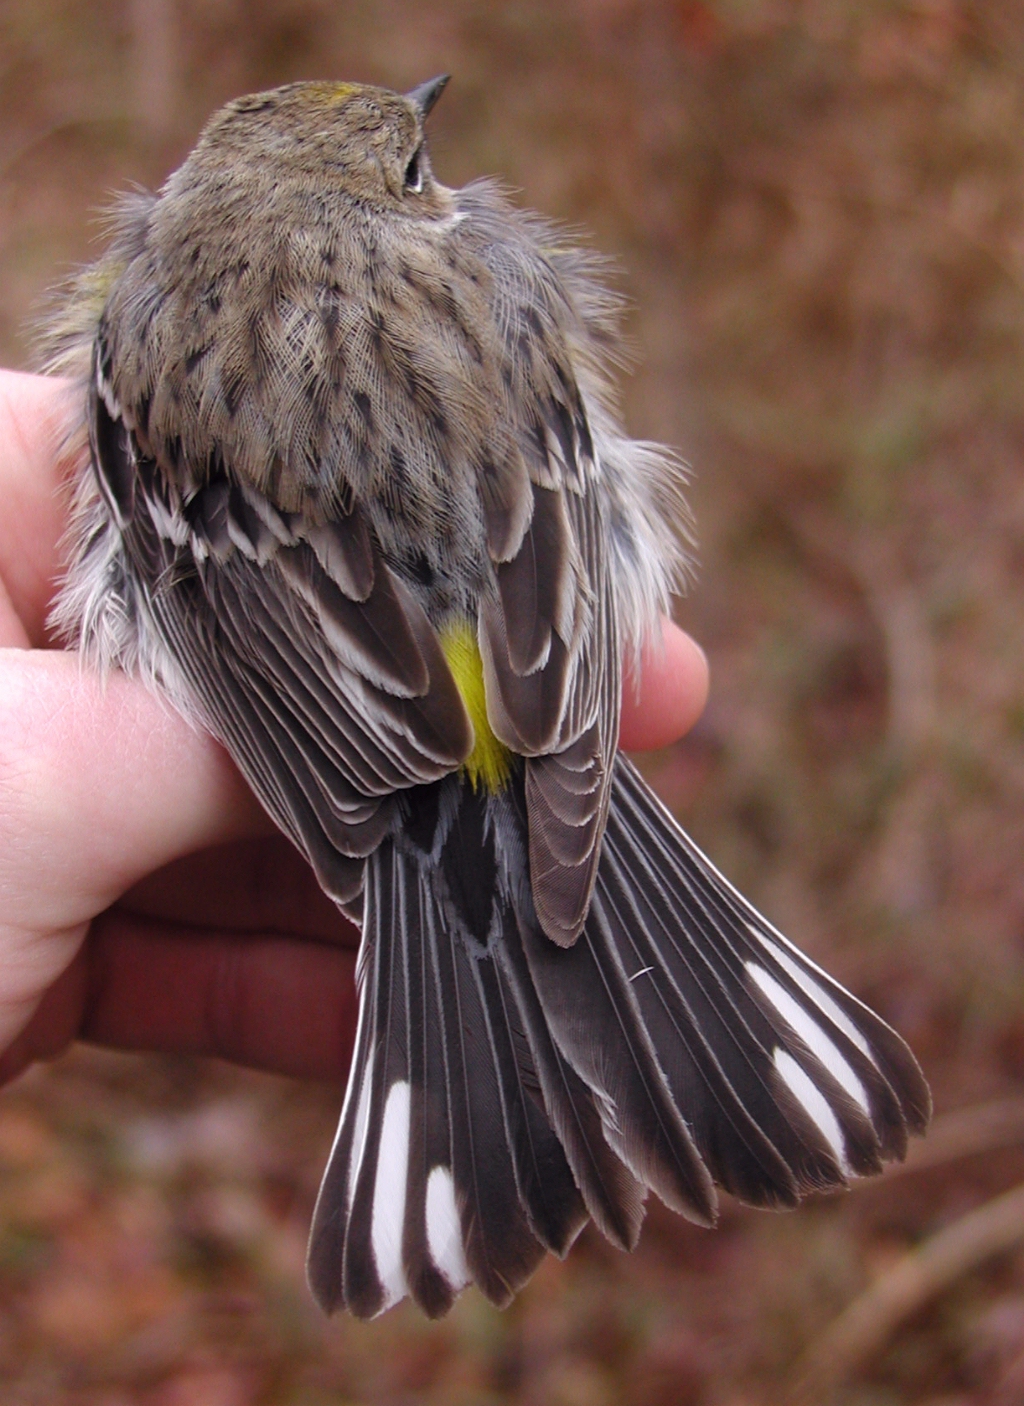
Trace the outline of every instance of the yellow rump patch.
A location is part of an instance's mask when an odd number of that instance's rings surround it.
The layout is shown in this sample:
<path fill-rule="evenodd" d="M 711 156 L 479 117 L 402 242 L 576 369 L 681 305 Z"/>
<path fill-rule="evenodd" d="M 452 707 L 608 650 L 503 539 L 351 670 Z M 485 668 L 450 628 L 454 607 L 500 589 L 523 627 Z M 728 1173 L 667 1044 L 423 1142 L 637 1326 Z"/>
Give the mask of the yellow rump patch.
<path fill-rule="evenodd" d="M 496 737 L 491 728 L 487 713 L 482 660 L 474 628 L 466 620 L 447 623 L 440 631 L 441 646 L 473 726 L 475 739 L 473 749 L 462 768 L 475 789 L 483 788 L 492 795 L 500 791 L 507 785 L 511 769 L 512 752 Z"/>

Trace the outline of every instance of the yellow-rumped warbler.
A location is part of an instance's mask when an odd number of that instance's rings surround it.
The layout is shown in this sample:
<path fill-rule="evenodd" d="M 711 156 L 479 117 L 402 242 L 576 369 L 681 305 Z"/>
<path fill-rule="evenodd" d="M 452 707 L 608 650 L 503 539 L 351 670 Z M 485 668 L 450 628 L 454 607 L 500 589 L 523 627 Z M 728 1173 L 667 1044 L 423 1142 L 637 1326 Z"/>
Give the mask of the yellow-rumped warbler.
<path fill-rule="evenodd" d="M 308 858 L 326 892 L 361 924 L 360 1015 L 352 1075 L 310 1236 L 309 1280 L 321 1305 L 372 1316 L 408 1294 L 434 1316 L 470 1281 L 503 1305 L 549 1249 L 563 1255 L 589 1216 L 616 1246 L 635 1245 L 648 1189 L 693 1221 L 714 1221 L 716 1184 L 752 1204 L 781 1207 L 898 1158 L 929 1118 L 929 1091 L 900 1037 L 774 931 L 697 851 L 617 748 L 622 650 L 650 634 L 680 573 L 681 465 L 666 449 L 628 439 L 616 420 L 610 373 L 617 356 L 616 301 L 601 284 L 597 262 L 483 181 L 452 191 L 434 179 L 424 145 L 423 124 L 446 79 L 408 93 L 330 82 L 295 84 L 228 103 L 157 196 L 134 194 L 119 207 L 109 252 L 80 278 L 55 328 L 56 364 L 81 374 L 92 459 L 79 484 L 73 557 L 58 612 L 68 637 L 99 662 L 139 672 L 224 742 L 270 815 Z"/>

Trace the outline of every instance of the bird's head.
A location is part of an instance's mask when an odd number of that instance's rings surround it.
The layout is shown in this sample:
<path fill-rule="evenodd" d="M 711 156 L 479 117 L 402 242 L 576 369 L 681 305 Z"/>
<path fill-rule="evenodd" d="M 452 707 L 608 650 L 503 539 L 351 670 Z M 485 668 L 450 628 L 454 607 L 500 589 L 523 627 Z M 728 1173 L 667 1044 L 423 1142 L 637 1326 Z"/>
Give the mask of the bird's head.
<path fill-rule="evenodd" d="M 320 194 L 342 193 L 372 209 L 427 215 L 444 205 L 443 190 L 433 177 L 425 145 L 423 124 L 449 79 L 444 74 L 402 94 L 369 85 L 324 81 L 296 83 L 232 100 L 211 118 L 181 172 L 185 179 L 215 180 L 219 174 L 234 184 L 247 179 L 264 188 L 268 182 L 289 185 L 313 174 Z"/>

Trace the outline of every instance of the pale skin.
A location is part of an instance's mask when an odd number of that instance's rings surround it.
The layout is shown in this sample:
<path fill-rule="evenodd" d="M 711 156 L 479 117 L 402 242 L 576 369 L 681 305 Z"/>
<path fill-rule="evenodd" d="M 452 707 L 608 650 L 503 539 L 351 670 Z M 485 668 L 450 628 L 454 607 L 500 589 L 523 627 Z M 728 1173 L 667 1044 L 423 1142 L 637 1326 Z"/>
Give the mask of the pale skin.
<path fill-rule="evenodd" d="M 69 405 L 66 386 L 55 380 L 0 370 L 0 1082 L 10 1080 L 36 1060 L 55 1057 L 77 1038 L 120 1049 L 206 1054 L 298 1077 L 343 1080 L 350 1060 L 356 1013 L 354 978 L 357 931 L 336 912 L 290 844 L 277 835 L 218 744 L 192 729 L 141 684 L 116 673 L 103 683 L 49 637 L 46 622 L 61 564 L 60 540 L 66 524 L 66 481 L 74 468 L 56 455 Z M 687 634 L 665 621 L 663 648 L 645 657 L 639 688 L 626 682 L 620 740 L 627 750 L 665 746 L 690 729 L 704 706 L 708 683 L 706 657 Z"/>

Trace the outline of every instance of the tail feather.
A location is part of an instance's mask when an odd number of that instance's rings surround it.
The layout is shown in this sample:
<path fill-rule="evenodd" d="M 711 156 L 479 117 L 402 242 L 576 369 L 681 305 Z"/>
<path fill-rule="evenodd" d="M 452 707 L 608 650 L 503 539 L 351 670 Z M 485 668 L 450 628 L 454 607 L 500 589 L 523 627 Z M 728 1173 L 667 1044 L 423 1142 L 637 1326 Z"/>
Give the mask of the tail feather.
<path fill-rule="evenodd" d="M 472 1278 L 491 1301 L 503 1307 L 534 1270 L 544 1250 L 533 1234 L 517 1186 L 514 1150 L 510 1144 L 505 1118 L 503 1090 L 499 1082 L 500 1067 L 492 1047 L 486 1012 L 474 962 L 461 939 L 441 924 L 440 915 L 432 908 L 427 943 L 438 965 L 440 1007 L 443 1012 L 451 1127 L 451 1170 L 460 1211 L 464 1254 Z"/>
<path fill-rule="evenodd" d="M 380 916 L 372 949 L 373 969 L 364 973 L 364 990 L 370 991 L 370 1033 L 367 1064 L 361 1072 L 359 1100 L 353 1109 L 353 1149 L 347 1189 L 349 1209 L 343 1252 L 342 1283 L 345 1304 L 360 1317 L 372 1316 L 404 1297 L 407 1289 L 402 1258 L 402 1239 L 407 1171 L 410 1161 L 411 1094 L 409 1080 L 408 1029 L 403 1019 L 408 995 L 402 949 L 383 938 L 395 927 L 402 896 L 384 878 L 377 863 L 369 865 L 365 900 Z"/>
<path fill-rule="evenodd" d="M 639 974 L 633 984 L 647 1026 L 662 1032 L 655 1044 L 670 1065 L 683 1047 L 693 1053 L 703 1077 L 695 1088 L 685 1061 L 669 1081 L 718 1183 L 755 1204 L 776 1204 L 778 1180 L 719 1145 L 726 1127 L 747 1127 L 738 1115 L 746 1113 L 788 1167 L 798 1194 L 843 1184 L 848 1174 L 877 1171 L 882 1161 L 904 1156 L 908 1131 L 923 1132 L 930 1112 L 930 1098 L 920 1070 L 905 1044 L 889 1027 L 788 943 L 729 885 L 685 835 L 626 759 L 619 757 L 598 891 L 606 909 L 618 904 L 614 937 Z"/>
<path fill-rule="evenodd" d="M 476 974 L 486 1008 L 491 1037 L 491 1045 L 504 1105 L 518 1191 L 534 1235 L 543 1247 L 561 1257 L 566 1254 L 588 1217 L 559 1139 L 553 1136 L 529 1046 L 524 1034 L 519 1009 L 504 970 L 494 961 L 476 963 Z M 515 923 L 511 913 L 507 914 L 508 923 Z"/>
<path fill-rule="evenodd" d="M 806 956 L 759 914 L 705 858 L 630 764 L 620 758 L 623 802 L 656 817 L 662 831 L 670 834 L 688 861 L 680 866 L 696 898 L 701 912 L 710 920 L 720 914 L 723 936 L 727 930 L 752 979 L 758 964 L 769 971 L 798 1007 L 806 1007 L 814 1020 L 824 1025 L 833 1041 L 876 1091 L 871 1110 L 887 1161 L 905 1156 L 907 1132 L 919 1135 L 926 1130 L 932 1111 L 929 1088 L 911 1051 L 896 1032 Z"/>
<path fill-rule="evenodd" d="M 798 1204 L 800 1185 L 788 1162 L 761 1127 L 754 1110 L 761 1104 L 763 1118 L 776 1110 L 771 1088 L 755 1081 L 745 1102 L 739 1097 L 723 1066 L 722 1043 L 736 1043 L 728 1023 L 689 974 L 664 970 L 661 952 L 662 922 L 650 894 L 637 895 L 621 856 L 606 844 L 601 879 L 602 934 L 620 947 L 620 958 L 631 972 L 630 982 L 641 1015 L 659 1055 L 668 1085 L 717 1184 L 742 1199 L 781 1208 Z"/>
<path fill-rule="evenodd" d="M 530 899 L 523 778 L 512 793 L 488 800 L 454 777 L 422 793 L 404 828 L 367 860 L 356 1053 L 340 1126 L 315 1213 L 309 1257 L 309 1281 L 321 1305 L 371 1317 L 409 1293 L 431 1317 L 446 1312 L 459 1290 L 472 1280 L 496 1304 L 507 1303 L 547 1249 L 563 1255 L 589 1216 L 613 1244 L 634 1247 L 648 1190 L 699 1223 L 714 1220 L 716 1184 L 753 1205 L 783 1207 L 903 1156 L 908 1134 L 923 1131 L 931 1109 L 927 1087 L 909 1049 L 889 1027 L 794 948 L 740 897 L 687 838 L 626 758 L 615 760 L 610 811 L 591 905 L 578 941 L 563 948 L 543 933 Z"/>
<path fill-rule="evenodd" d="M 451 1172 L 451 1135 L 446 1051 L 444 1045 L 445 1025 L 441 1011 L 435 965 L 427 942 L 415 938 L 426 931 L 429 920 L 429 897 L 421 881 L 394 885 L 401 899 L 394 926 L 407 963 L 408 995 L 409 1082 L 411 1093 L 408 1181 L 406 1190 L 402 1256 L 410 1294 L 431 1318 L 442 1316 L 451 1305 L 457 1291 L 470 1280 Z M 378 908 L 381 936 L 388 934 L 386 911 Z M 392 873 L 398 866 L 398 857 L 391 853 Z"/>
<path fill-rule="evenodd" d="M 327 1312 L 344 1306 L 360 1317 L 373 1317 L 408 1294 L 432 1317 L 446 1313 L 458 1291 L 473 1280 L 494 1303 L 504 1305 L 533 1272 L 547 1248 L 563 1255 L 588 1217 L 558 1137 L 552 1131 L 508 973 L 495 959 L 495 947 L 471 939 L 441 904 L 441 876 L 416 849 L 388 840 L 367 863 L 363 943 L 359 969 L 360 1015 L 354 1062 L 338 1133 L 314 1214 L 308 1263 L 310 1287 Z M 461 819 L 460 843 L 466 843 L 475 821 L 471 809 Z M 508 904 L 498 912 L 497 940 L 504 922 L 516 927 Z"/>
<path fill-rule="evenodd" d="M 606 837 L 608 858 L 600 879 L 600 906 L 609 921 L 603 931 L 608 947 L 631 965 L 636 1000 L 657 1043 L 674 1097 L 683 1109 L 697 1143 L 722 1187 L 756 1204 L 785 1205 L 804 1192 L 844 1182 L 835 1148 L 818 1125 L 782 1092 L 770 1054 L 777 1042 L 768 1017 L 747 989 L 743 976 L 721 952 L 721 935 L 705 918 L 698 925 L 681 905 L 679 893 L 659 891 L 661 880 L 674 885 L 677 875 L 665 872 L 654 854 L 648 866 L 630 831 L 617 824 L 615 835 Z"/>
<path fill-rule="evenodd" d="M 623 1250 L 632 1250 L 637 1243 L 644 1215 L 645 1188 L 608 1145 L 594 1094 L 556 1048 L 520 943 L 509 942 L 501 955 L 524 1022 L 548 1117 L 559 1139 L 589 1215 L 608 1240 Z"/>
<path fill-rule="evenodd" d="M 556 946 L 535 926 L 524 922 L 521 932 L 530 972 L 552 1037 L 565 1059 L 594 1094 L 607 1142 L 640 1183 L 655 1190 L 667 1204 L 698 1223 L 713 1224 L 717 1204 L 711 1180 L 668 1086 L 633 995 L 629 979 L 614 950 L 600 931 L 601 905 L 596 892 L 582 934 L 571 948 Z"/>
<path fill-rule="evenodd" d="M 373 935 L 364 929 L 357 970 L 360 1000 L 353 1060 L 338 1129 L 321 1183 L 314 1212 L 307 1258 L 307 1277 L 312 1293 L 325 1312 L 330 1313 L 347 1306 L 344 1288 L 344 1251 L 351 1200 L 352 1169 L 359 1166 L 369 1130 L 369 1103 L 373 1078 L 374 1048 L 374 1013 L 367 998 L 367 972 L 373 973 L 375 959 Z M 384 1296 L 374 1270 L 377 1295 Z"/>

